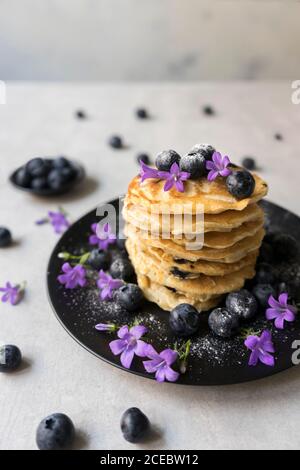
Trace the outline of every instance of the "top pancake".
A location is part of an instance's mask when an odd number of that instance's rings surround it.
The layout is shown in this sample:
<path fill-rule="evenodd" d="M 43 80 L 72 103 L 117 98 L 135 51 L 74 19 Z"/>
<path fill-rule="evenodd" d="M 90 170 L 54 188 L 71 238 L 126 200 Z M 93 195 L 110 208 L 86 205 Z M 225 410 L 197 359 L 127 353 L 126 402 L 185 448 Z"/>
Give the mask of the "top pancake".
<path fill-rule="evenodd" d="M 255 186 L 254 191 L 251 197 L 239 200 L 230 194 L 226 186 L 226 179 L 221 177 L 216 178 L 214 181 L 210 182 L 204 177 L 197 180 L 187 180 L 184 184 L 185 191 L 181 193 L 174 188 L 168 191 L 162 190 L 166 181 L 155 179 L 148 179 L 141 183 L 141 179 L 138 175 L 130 182 L 128 190 L 128 197 L 131 201 L 132 197 L 143 206 L 155 213 L 170 213 L 181 214 L 183 210 L 186 213 L 196 214 L 202 212 L 206 214 L 218 214 L 230 210 L 242 211 L 249 205 L 257 202 L 267 194 L 268 188 L 267 184 L 258 175 L 253 174 L 255 181 Z M 233 171 L 235 171 L 240 168 L 234 168 Z"/>

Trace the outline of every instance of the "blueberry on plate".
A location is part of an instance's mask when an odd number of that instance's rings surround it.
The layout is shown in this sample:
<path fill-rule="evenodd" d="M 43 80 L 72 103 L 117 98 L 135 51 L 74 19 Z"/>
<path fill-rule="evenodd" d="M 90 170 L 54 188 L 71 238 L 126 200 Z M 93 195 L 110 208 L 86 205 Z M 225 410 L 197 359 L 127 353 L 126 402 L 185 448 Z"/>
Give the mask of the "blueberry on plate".
<path fill-rule="evenodd" d="M 112 148 L 117 149 L 121 149 L 123 146 L 123 142 L 121 137 L 116 135 L 112 136 L 111 136 L 109 140 L 109 144 Z"/>
<path fill-rule="evenodd" d="M 137 408 L 133 407 L 126 410 L 122 416 L 121 421 L 121 430 L 125 439 L 129 442 L 134 443 L 139 441 L 143 439 L 150 430 L 150 423 L 146 415 L 140 410 Z"/>
<path fill-rule="evenodd" d="M 226 182 L 227 188 L 230 194 L 231 194 L 238 199 L 242 199 L 247 198 L 251 196 L 254 190 L 255 186 L 255 181 L 251 173 L 245 170 L 241 170 L 239 171 L 235 171 L 227 177 Z"/>
<path fill-rule="evenodd" d="M 257 284 L 273 284 L 275 280 L 276 276 L 274 269 L 271 264 L 264 262 L 262 262 L 257 265 L 256 269 L 256 273 L 255 280 Z"/>
<path fill-rule="evenodd" d="M 163 171 L 169 171 L 172 165 L 175 163 L 179 164 L 180 160 L 180 155 L 174 150 L 167 150 L 160 152 L 157 156 L 155 162 L 155 164 L 158 170 Z"/>
<path fill-rule="evenodd" d="M 67 448 L 71 446 L 74 440 L 75 434 L 75 430 L 74 425 L 70 418 L 64 414 L 60 413 L 55 413 L 48 416 L 41 421 L 37 429 L 36 436 L 36 441 L 37 445 L 40 450 L 61 450 Z"/>
<path fill-rule="evenodd" d="M 20 365 L 22 360 L 22 357 L 20 349 L 17 346 L 13 345 L 4 345 L 0 347 L 0 372 L 8 372 L 16 370 Z"/>
<path fill-rule="evenodd" d="M 146 164 L 147 165 L 151 164 L 150 163 L 150 158 L 148 154 L 144 153 L 141 153 L 137 155 L 137 162 L 140 164 L 142 162 Z"/>
<path fill-rule="evenodd" d="M 254 170 L 256 167 L 256 163 L 254 158 L 250 157 L 244 157 L 242 161 L 242 166 L 248 170 Z"/>
<path fill-rule="evenodd" d="M 121 279 L 125 281 L 129 281 L 132 277 L 134 272 L 131 262 L 127 258 L 121 257 L 117 257 L 112 263 L 110 267 L 110 273 L 112 277 L 117 279 Z"/>
<path fill-rule="evenodd" d="M 205 143 L 201 143 L 193 146 L 191 150 L 187 153 L 191 154 L 196 153 L 200 153 L 204 156 L 207 161 L 212 160 L 212 157 L 213 155 L 216 150 L 212 145 Z"/>
<path fill-rule="evenodd" d="M 0 247 L 5 248 L 3 247 L 8 247 L 12 242 L 12 236 L 10 230 L 5 227 L 0 227 Z"/>
<path fill-rule="evenodd" d="M 169 320 L 169 324 L 171 329 L 176 335 L 184 337 L 190 336 L 197 332 L 199 328 L 199 314 L 195 307 L 186 303 L 177 305 L 173 310 L 170 311 Z"/>
<path fill-rule="evenodd" d="M 143 119 L 147 119 L 149 117 L 148 114 L 147 110 L 144 108 L 138 108 L 137 110 L 136 108 L 136 113 L 135 113 L 138 118 Z"/>
<path fill-rule="evenodd" d="M 268 300 L 271 295 L 276 297 L 276 292 L 274 288 L 274 287 L 269 284 L 257 284 L 253 287 L 252 292 L 253 294 L 256 298 L 261 307 L 264 308 L 268 307 Z"/>
<path fill-rule="evenodd" d="M 122 307 L 129 311 L 134 311 L 138 309 L 142 304 L 144 300 L 143 292 L 141 290 L 138 285 L 129 283 L 120 287 L 116 292 L 116 299 L 121 307 Z"/>
<path fill-rule="evenodd" d="M 262 262 L 270 263 L 273 261 L 274 257 L 274 252 L 271 244 L 265 241 L 264 240 L 260 248 L 259 255 L 259 261 Z"/>
<path fill-rule="evenodd" d="M 192 179 L 196 179 L 207 174 L 206 167 L 206 160 L 204 155 L 199 151 L 198 153 L 188 154 L 182 157 L 180 161 L 180 166 L 181 170 L 190 173 L 190 178 Z"/>
<path fill-rule="evenodd" d="M 281 233 L 279 233 L 274 235 L 272 242 L 272 244 L 274 251 L 275 260 L 280 262 L 283 261 L 288 261 L 296 258 L 299 250 L 296 239 L 292 235 Z"/>
<path fill-rule="evenodd" d="M 92 268 L 98 271 L 103 270 L 107 270 L 109 266 L 110 260 L 110 256 L 108 252 L 107 251 L 103 251 L 97 248 L 94 248 L 90 253 L 90 255 L 87 262 Z"/>
<path fill-rule="evenodd" d="M 30 174 L 29 173 L 26 168 L 27 167 L 21 167 L 16 174 L 16 178 L 15 180 L 17 185 L 18 185 L 25 188 L 30 186 L 31 178 Z"/>
<path fill-rule="evenodd" d="M 234 292 L 227 295 L 226 300 L 226 307 L 230 313 L 235 314 L 241 319 L 247 320 L 254 317 L 256 315 L 258 308 L 257 300 L 252 293 L 245 289 L 241 289 L 240 291 Z"/>
<path fill-rule="evenodd" d="M 208 324 L 212 332 L 217 336 L 224 338 L 229 338 L 233 336 L 237 333 L 239 326 L 239 315 L 230 312 L 224 308 L 215 308 L 210 314 L 208 320 Z"/>
<path fill-rule="evenodd" d="M 34 177 L 32 180 L 30 185 L 31 189 L 38 190 L 43 190 L 48 188 L 48 182 L 47 177 L 43 177 L 45 176 L 41 177 Z"/>

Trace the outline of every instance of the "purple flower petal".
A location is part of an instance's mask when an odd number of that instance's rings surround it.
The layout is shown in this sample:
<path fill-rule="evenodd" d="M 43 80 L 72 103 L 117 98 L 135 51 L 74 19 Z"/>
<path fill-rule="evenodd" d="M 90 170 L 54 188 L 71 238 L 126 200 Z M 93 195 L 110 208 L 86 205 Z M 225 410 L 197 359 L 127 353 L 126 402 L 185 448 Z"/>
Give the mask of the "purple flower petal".
<path fill-rule="evenodd" d="M 284 316 L 277 316 L 274 323 L 276 328 L 279 329 L 284 329 L 284 320 L 285 320 Z"/>
<path fill-rule="evenodd" d="M 129 330 L 127 325 L 126 325 L 124 326 L 123 326 L 119 329 L 117 334 L 119 338 L 123 339 L 127 334 L 128 336 Z"/>
<path fill-rule="evenodd" d="M 275 361 L 273 356 L 272 355 L 265 352 L 259 352 L 258 355 L 260 361 L 266 365 L 272 367 L 275 365 Z"/>
<path fill-rule="evenodd" d="M 256 366 L 258 362 L 258 357 L 259 355 L 257 350 L 253 350 L 255 351 L 252 351 L 249 359 L 248 365 L 251 366 Z"/>
<path fill-rule="evenodd" d="M 174 184 L 174 180 L 172 179 L 168 179 L 165 184 L 163 189 L 164 189 L 165 192 L 170 190 L 173 186 Z"/>
<path fill-rule="evenodd" d="M 135 354 L 140 357 L 146 357 L 147 355 L 147 348 L 148 344 L 143 341 L 138 339 L 136 343 Z"/>
<path fill-rule="evenodd" d="M 225 177 L 232 173 L 232 171 L 228 168 L 227 168 L 230 163 L 228 156 L 226 156 L 222 157 L 221 153 L 215 151 L 212 157 L 212 161 L 208 161 L 206 162 L 206 166 L 207 170 L 210 170 L 207 179 L 209 180 L 207 181 L 212 181 L 216 179 L 218 175 L 219 176 Z"/>
<path fill-rule="evenodd" d="M 118 339 L 116 340 L 114 340 L 109 343 L 109 346 L 111 350 L 114 355 L 119 355 L 124 351 L 126 347 L 126 343 L 124 340 Z"/>
<path fill-rule="evenodd" d="M 167 365 L 169 366 L 171 365 L 177 360 L 178 354 L 177 352 L 171 349 L 165 349 L 160 353 L 160 357 L 164 359 L 165 360 Z"/>
<path fill-rule="evenodd" d="M 256 337 L 252 335 L 248 336 L 244 343 L 247 348 L 251 350 L 251 353 L 248 364 L 251 366 L 255 366 L 258 362 L 258 360 L 267 365 L 274 365 L 275 361 L 273 357 L 270 353 L 275 353 L 274 345 L 273 345 L 271 332 L 268 330 L 264 330 L 259 338 L 257 335 Z"/>
<path fill-rule="evenodd" d="M 157 381 L 157 382 L 161 383 L 165 381 L 166 376 L 165 375 L 165 367 L 160 367 L 157 371 L 155 375 L 155 377 Z"/>
<path fill-rule="evenodd" d="M 134 349 L 127 349 L 129 350 L 125 350 L 121 355 L 120 359 L 122 366 L 128 369 L 130 368 L 135 354 Z"/>
<path fill-rule="evenodd" d="M 137 326 L 133 326 L 130 330 L 130 334 L 132 334 L 136 339 L 140 339 L 147 331 L 147 328 L 145 326 L 141 325 L 135 325 Z"/>
<path fill-rule="evenodd" d="M 176 181 L 175 182 L 175 186 L 177 190 L 177 191 L 182 192 L 184 192 L 184 185 L 182 181 L 180 180 Z"/>
<path fill-rule="evenodd" d="M 171 367 L 167 366 L 165 368 L 165 378 L 170 382 L 174 382 L 178 380 L 180 374 L 172 369 Z"/>

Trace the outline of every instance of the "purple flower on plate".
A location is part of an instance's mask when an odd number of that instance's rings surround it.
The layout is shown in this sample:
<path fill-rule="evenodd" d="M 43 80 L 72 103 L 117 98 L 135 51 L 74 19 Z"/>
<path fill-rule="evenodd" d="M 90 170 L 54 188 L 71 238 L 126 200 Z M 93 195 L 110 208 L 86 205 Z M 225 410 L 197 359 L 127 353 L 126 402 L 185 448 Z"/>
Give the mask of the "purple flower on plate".
<path fill-rule="evenodd" d="M 102 250 L 106 250 L 110 244 L 114 244 L 116 241 L 116 236 L 111 230 L 109 223 L 104 224 L 102 228 L 99 228 L 98 223 L 93 223 L 95 224 L 92 224 L 91 228 L 94 233 L 89 237 L 89 243 L 92 245 L 98 245 L 98 248 Z"/>
<path fill-rule="evenodd" d="M 49 220 L 53 227 L 55 232 L 59 234 L 64 232 L 70 225 L 69 221 L 68 221 L 65 213 L 61 211 L 57 212 L 49 211 L 48 214 Z"/>
<path fill-rule="evenodd" d="M 159 171 L 156 169 L 148 166 L 142 161 L 140 161 L 140 165 L 141 169 L 140 170 L 141 182 L 142 182 L 147 179 L 152 178 L 159 178 Z"/>
<path fill-rule="evenodd" d="M 109 344 L 111 350 L 114 355 L 121 355 L 120 358 L 121 363 L 124 367 L 129 369 L 132 363 L 135 354 L 140 357 L 145 357 L 146 355 L 147 343 L 139 339 L 147 332 L 147 328 L 141 325 L 134 326 L 129 329 L 127 325 L 120 328 L 117 334 L 119 339 L 111 341 Z"/>
<path fill-rule="evenodd" d="M 95 328 L 96 330 L 106 332 L 112 332 L 116 330 L 116 325 L 114 324 L 104 323 L 100 323 L 95 326 Z"/>
<path fill-rule="evenodd" d="M 149 373 L 155 373 L 155 377 L 158 382 L 163 382 L 166 380 L 170 382 L 174 382 L 178 380 L 179 373 L 173 370 L 170 366 L 178 359 L 178 353 L 171 349 L 164 349 L 161 353 L 157 353 L 154 348 L 149 344 L 146 351 L 146 356 L 151 360 L 143 361 L 144 369 Z"/>
<path fill-rule="evenodd" d="M 295 315 L 297 312 L 297 308 L 287 303 L 288 299 L 288 293 L 281 293 L 278 299 L 278 301 L 271 295 L 268 300 L 269 305 L 271 308 L 266 309 L 266 317 L 269 321 L 275 319 L 274 323 L 276 328 L 280 329 L 284 329 L 284 321 L 291 322 L 295 321 Z"/>
<path fill-rule="evenodd" d="M 108 274 L 106 274 L 102 269 L 99 273 L 99 278 L 97 282 L 97 284 L 101 292 L 100 296 L 102 300 L 111 300 L 113 296 L 113 291 L 120 288 L 123 284 L 123 281 L 119 279 L 115 279 L 113 278 Z"/>
<path fill-rule="evenodd" d="M 258 336 L 249 335 L 246 339 L 244 343 L 247 348 L 252 351 L 249 359 L 248 366 L 256 366 L 259 361 L 268 366 L 274 367 L 275 362 L 274 358 L 271 353 L 275 353 L 274 345 L 273 345 L 271 332 L 268 330 L 264 330 L 259 338 Z"/>
<path fill-rule="evenodd" d="M 228 156 L 226 156 L 222 157 L 221 153 L 217 152 L 214 152 L 212 157 L 212 161 L 207 161 L 206 164 L 206 170 L 210 170 L 207 177 L 208 181 L 212 181 L 216 179 L 219 175 L 225 177 L 231 174 L 233 172 L 228 168 L 227 168 L 230 163 L 231 163 Z"/>
<path fill-rule="evenodd" d="M 176 162 L 174 163 L 173 163 L 169 171 L 159 171 L 158 173 L 159 177 L 166 180 L 166 182 L 164 186 L 164 191 L 168 191 L 174 186 L 176 187 L 177 191 L 182 192 L 184 192 L 184 186 L 183 182 L 189 179 L 190 177 L 190 173 L 183 171 L 181 171 L 179 166 Z"/>
<path fill-rule="evenodd" d="M 86 278 L 86 270 L 81 264 L 77 264 L 74 268 L 67 262 L 62 265 L 63 274 L 60 274 L 57 279 L 62 284 L 68 289 L 73 289 L 78 286 L 83 287 L 85 286 L 87 281 Z"/>
<path fill-rule="evenodd" d="M 10 302 L 11 305 L 15 305 L 19 303 L 24 293 L 24 287 L 17 285 L 13 286 L 10 282 L 6 282 L 6 283 L 5 287 L 0 287 L 0 292 L 4 293 L 3 294 L 1 298 L 1 301 L 5 303 L 6 302 Z"/>

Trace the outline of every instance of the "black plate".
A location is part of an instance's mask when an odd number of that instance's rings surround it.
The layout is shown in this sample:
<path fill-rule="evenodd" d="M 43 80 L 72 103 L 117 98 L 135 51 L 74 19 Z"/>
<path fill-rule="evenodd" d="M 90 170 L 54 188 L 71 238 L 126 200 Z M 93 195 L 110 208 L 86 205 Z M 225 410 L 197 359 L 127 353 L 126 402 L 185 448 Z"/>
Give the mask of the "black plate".
<path fill-rule="evenodd" d="M 67 290 L 56 281 L 63 262 L 56 255 L 63 250 L 73 252 L 86 247 L 91 224 L 99 220 L 94 209 L 72 225 L 59 241 L 51 256 L 48 269 L 48 287 L 50 300 L 57 317 L 63 326 L 74 339 L 90 352 L 114 366 L 122 368 L 118 357 L 113 356 L 107 344 L 114 338 L 109 334 L 98 332 L 93 328 L 97 323 L 111 321 L 121 324 L 126 324 L 133 321 L 133 315 L 123 311 L 112 302 L 100 302 L 97 290 L 93 288 L 80 288 L 72 290 Z M 223 340 L 215 337 L 208 331 L 206 314 L 201 314 L 201 326 L 199 335 L 192 339 L 192 349 L 186 374 L 181 375 L 177 383 L 192 385 L 218 385 L 238 383 L 254 380 L 269 376 L 289 368 L 293 366 L 291 359 L 293 351 L 292 346 L 293 340 L 300 340 L 300 315 L 282 331 L 275 329 L 272 323 L 265 320 L 262 312 L 255 321 L 248 325 L 255 330 L 261 330 L 265 328 L 271 329 L 276 350 L 276 364 L 273 368 L 260 364 L 255 367 L 248 367 L 249 352 L 243 345 L 244 340 L 240 335 L 231 340 Z M 172 334 L 168 326 L 168 313 L 160 309 L 157 305 L 148 302 L 136 316 L 149 328 L 148 340 L 159 351 L 167 347 L 172 347 L 176 339 Z M 299 240 L 300 226 L 300 218 L 288 211 L 272 203 L 265 201 L 262 204 L 266 212 L 267 222 L 272 230 L 278 230 L 289 233 Z M 291 265 L 281 266 L 284 279 L 294 279 L 295 275 L 300 276 L 300 264 L 298 259 Z M 154 378 L 144 371 L 141 359 L 135 358 L 130 372 L 149 378 Z M 110 203 L 117 207 L 117 199 Z"/>
<path fill-rule="evenodd" d="M 55 196 L 63 194 L 68 192 L 81 182 L 82 182 L 85 177 L 85 171 L 83 166 L 74 161 L 70 161 L 75 169 L 76 171 L 76 176 L 71 180 L 65 184 L 62 188 L 58 189 L 50 189 L 52 188 L 44 189 L 39 190 L 21 186 L 16 182 L 16 177 L 17 173 L 22 167 L 18 168 L 10 175 L 9 179 L 13 186 L 20 190 L 24 191 L 31 194 L 35 195 L 48 197 L 49 196 Z"/>

